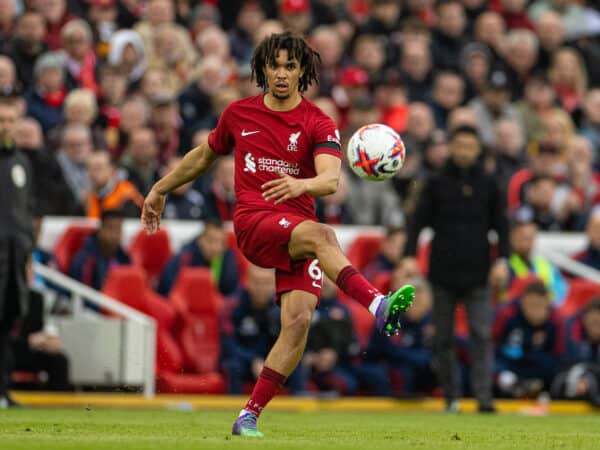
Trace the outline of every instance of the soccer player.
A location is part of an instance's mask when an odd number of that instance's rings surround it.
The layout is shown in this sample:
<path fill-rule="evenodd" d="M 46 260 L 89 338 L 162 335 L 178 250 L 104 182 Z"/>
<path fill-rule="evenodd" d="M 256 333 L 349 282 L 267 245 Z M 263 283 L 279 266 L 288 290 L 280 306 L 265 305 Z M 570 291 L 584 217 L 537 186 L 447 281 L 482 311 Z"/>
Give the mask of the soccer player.
<path fill-rule="evenodd" d="M 234 226 L 239 247 L 247 258 L 258 266 L 275 269 L 277 299 L 281 308 L 281 332 L 269 354 L 249 400 L 232 427 L 234 435 L 261 437 L 262 433 L 256 429 L 257 419 L 265 406 L 275 395 L 299 362 L 304 352 L 312 315 L 318 303 L 322 285 L 323 272 L 347 294 L 369 309 L 376 318 L 377 328 L 390 336 L 398 331 L 400 314 L 410 306 L 414 297 L 414 288 L 408 285 L 387 296 L 382 295 L 353 267 L 343 253 L 331 228 L 316 221 L 313 197 L 328 195 L 336 191 L 341 167 L 341 154 L 339 133 L 333 121 L 301 94 L 314 82 L 318 82 L 316 69 L 321 58 L 301 37 L 286 32 L 271 35 L 263 40 L 255 50 L 252 61 L 253 76 L 266 93 L 234 102 L 227 107 L 206 142 L 190 151 L 176 168 L 155 184 L 145 200 L 141 220 L 147 232 L 152 233 L 158 230 L 167 193 L 203 174 L 219 156 L 235 152 L 235 188 L 237 204 L 234 216 Z"/>

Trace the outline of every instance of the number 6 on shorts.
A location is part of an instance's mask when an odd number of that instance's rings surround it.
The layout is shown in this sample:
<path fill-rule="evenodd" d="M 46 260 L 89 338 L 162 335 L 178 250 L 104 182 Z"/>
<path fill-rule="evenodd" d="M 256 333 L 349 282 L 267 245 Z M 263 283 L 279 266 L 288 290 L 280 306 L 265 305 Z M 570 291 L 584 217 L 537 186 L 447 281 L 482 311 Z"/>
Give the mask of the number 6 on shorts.
<path fill-rule="evenodd" d="M 322 286 L 323 272 L 319 265 L 319 260 L 314 258 L 308 267 L 308 273 L 311 279 L 313 280 L 312 285 L 317 288 L 321 288 Z"/>

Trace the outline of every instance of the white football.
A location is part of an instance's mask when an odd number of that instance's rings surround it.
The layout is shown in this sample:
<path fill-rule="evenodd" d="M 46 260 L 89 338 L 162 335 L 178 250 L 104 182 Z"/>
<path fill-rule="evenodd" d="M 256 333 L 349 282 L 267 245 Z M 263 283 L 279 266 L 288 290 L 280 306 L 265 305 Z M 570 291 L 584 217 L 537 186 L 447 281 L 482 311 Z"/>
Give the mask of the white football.
<path fill-rule="evenodd" d="M 391 128 L 382 124 L 370 124 L 360 127 L 352 136 L 347 147 L 347 157 L 349 165 L 353 172 L 363 179 L 375 181 L 381 181 L 393 177 L 403 166 L 406 152 L 402 138 Z"/>

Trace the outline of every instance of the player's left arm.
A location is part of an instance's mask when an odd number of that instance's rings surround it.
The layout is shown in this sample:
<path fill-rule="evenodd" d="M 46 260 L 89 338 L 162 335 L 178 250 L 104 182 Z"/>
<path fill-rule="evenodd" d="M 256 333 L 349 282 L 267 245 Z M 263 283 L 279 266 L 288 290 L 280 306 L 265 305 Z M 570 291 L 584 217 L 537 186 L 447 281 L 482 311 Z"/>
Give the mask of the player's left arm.
<path fill-rule="evenodd" d="M 311 178 L 299 179 L 280 172 L 279 174 L 280 178 L 272 180 L 262 185 L 263 193 L 263 197 L 268 201 L 274 200 L 276 205 L 290 199 L 305 194 L 317 197 L 328 195 L 333 193 L 337 190 L 341 168 L 341 161 L 339 157 L 326 153 L 320 153 L 315 156 L 315 166 L 316 176 Z"/>

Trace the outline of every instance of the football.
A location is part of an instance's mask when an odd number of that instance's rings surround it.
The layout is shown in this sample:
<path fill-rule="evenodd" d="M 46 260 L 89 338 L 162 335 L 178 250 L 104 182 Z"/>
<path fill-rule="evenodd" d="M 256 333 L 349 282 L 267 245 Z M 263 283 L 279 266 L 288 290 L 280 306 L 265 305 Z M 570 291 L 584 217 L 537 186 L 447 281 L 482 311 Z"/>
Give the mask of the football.
<path fill-rule="evenodd" d="M 405 148 L 401 137 L 391 128 L 382 124 L 370 124 L 360 127 L 352 136 L 347 147 L 347 157 L 350 167 L 354 173 L 364 180 L 381 181 L 392 177 L 402 168 L 405 158 Z"/>

